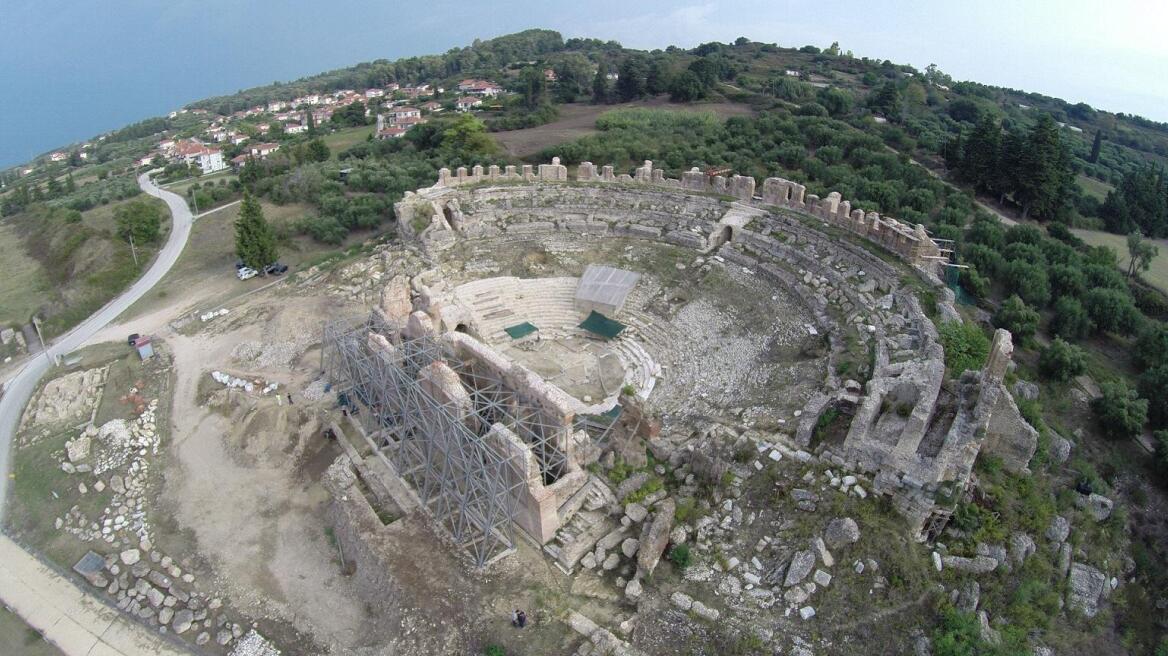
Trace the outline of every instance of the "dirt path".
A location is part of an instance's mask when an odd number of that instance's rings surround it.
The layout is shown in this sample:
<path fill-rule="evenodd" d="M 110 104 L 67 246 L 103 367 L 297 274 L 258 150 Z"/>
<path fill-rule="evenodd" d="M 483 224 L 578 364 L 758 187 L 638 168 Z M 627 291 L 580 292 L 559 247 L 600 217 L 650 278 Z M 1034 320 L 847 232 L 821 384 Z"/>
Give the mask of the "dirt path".
<path fill-rule="evenodd" d="M 285 621 L 297 632 L 310 635 L 334 654 L 373 644 L 377 633 L 350 580 L 342 576 L 326 531 L 324 511 L 328 495 L 316 481 L 323 466 L 332 461 L 328 442 L 313 440 L 308 447 L 294 445 L 298 424 L 307 421 L 298 408 L 271 396 L 241 401 L 241 405 L 255 403 L 255 411 L 229 415 L 198 403 L 199 382 L 212 369 L 230 366 L 232 349 L 241 342 L 263 338 L 265 323 L 251 320 L 243 327 L 229 332 L 192 336 L 171 335 L 167 340 L 174 353 L 177 375 L 172 420 L 172 463 L 166 470 L 162 505 L 181 529 L 176 533 L 194 538 L 186 548 L 206 558 L 226 596 L 240 609 L 255 617 Z M 304 373 L 286 369 L 268 376 L 282 380 L 303 379 Z M 302 645 L 303 653 L 312 653 L 313 646 Z"/>

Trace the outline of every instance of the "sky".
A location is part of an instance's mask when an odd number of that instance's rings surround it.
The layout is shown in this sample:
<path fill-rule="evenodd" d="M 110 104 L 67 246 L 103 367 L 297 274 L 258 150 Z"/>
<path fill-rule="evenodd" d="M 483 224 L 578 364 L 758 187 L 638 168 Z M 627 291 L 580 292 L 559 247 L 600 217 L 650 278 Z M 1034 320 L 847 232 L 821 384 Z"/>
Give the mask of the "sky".
<path fill-rule="evenodd" d="M 1047 94 L 1109 110 L 1136 114 L 1168 122 L 1168 3 L 1151 0 L 1045 0 L 901 0 L 738 0 L 731 2 L 672 0 L 513 1 L 201 0 L 1 0 L 0 9 L 0 167 L 11 166 L 48 151 L 148 117 L 161 115 L 198 99 L 377 59 L 439 53 L 490 37 L 536 27 L 559 30 L 563 35 L 611 39 L 633 48 L 691 47 L 707 40 L 729 42 L 740 36 L 788 47 L 812 44 L 824 47 L 835 41 L 855 54 L 923 67 L 933 62 L 952 77 Z"/>

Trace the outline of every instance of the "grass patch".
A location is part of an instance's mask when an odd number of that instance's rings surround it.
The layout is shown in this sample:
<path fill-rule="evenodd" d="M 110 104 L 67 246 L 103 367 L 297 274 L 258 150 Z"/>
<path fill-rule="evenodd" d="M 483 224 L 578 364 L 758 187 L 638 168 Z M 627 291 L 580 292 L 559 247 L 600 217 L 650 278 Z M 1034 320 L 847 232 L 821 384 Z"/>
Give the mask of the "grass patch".
<path fill-rule="evenodd" d="M 1076 229 L 1071 231 L 1090 246 L 1105 246 L 1117 252 L 1119 268 L 1126 273 L 1126 269 L 1129 261 L 1126 239 L 1126 235 L 1118 235 L 1100 231 Z M 1162 292 L 1168 293 L 1168 239 L 1152 239 L 1158 247 L 1161 253 L 1153 259 L 1149 270 L 1141 276 L 1146 282 Z"/>

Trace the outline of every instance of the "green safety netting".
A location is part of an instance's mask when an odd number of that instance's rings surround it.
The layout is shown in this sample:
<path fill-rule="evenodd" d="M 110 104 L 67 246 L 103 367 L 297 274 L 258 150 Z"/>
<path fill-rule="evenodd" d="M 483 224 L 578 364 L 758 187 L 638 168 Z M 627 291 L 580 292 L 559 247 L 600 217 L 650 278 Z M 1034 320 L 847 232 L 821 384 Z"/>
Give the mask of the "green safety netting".
<path fill-rule="evenodd" d="M 589 315 L 578 327 L 585 330 L 608 339 L 614 338 L 622 332 L 626 326 L 619 322 L 609 318 L 598 312 L 592 311 Z"/>
<path fill-rule="evenodd" d="M 519 339 L 537 331 L 537 327 L 529 322 L 523 322 L 523 323 L 504 328 L 505 332 L 513 339 Z"/>

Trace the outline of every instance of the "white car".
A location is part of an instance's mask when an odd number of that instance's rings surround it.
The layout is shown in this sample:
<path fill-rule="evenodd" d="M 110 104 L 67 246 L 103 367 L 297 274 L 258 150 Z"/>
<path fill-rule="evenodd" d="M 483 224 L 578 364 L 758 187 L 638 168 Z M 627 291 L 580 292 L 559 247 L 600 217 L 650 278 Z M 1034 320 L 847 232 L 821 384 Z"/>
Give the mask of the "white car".
<path fill-rule="evenodd" d="M 245 266 L 237 269 L 237 276 L 239 280 L 246 280 L 254 277 L 258 275 L 258 271 L 252 268 Z"/>

